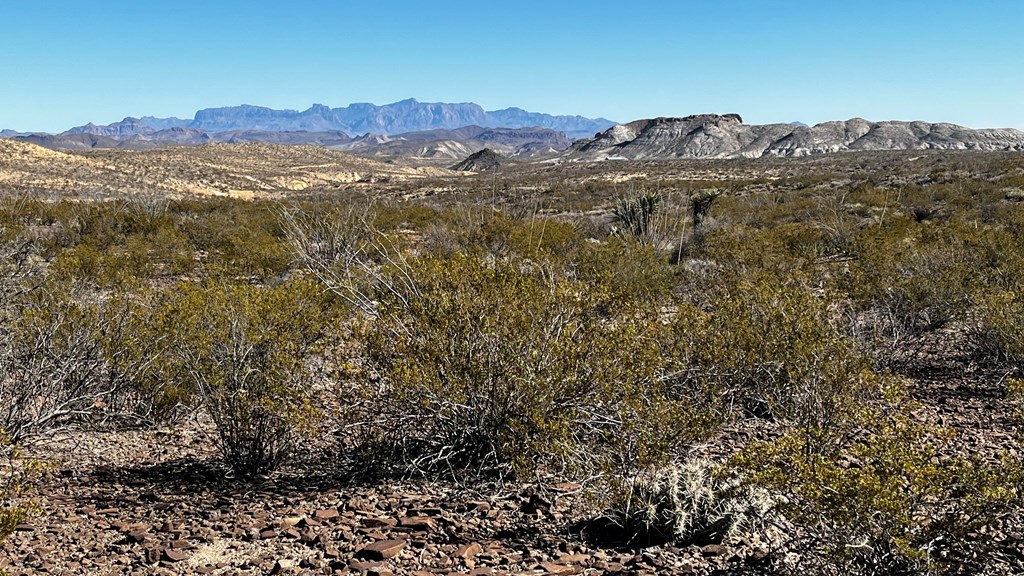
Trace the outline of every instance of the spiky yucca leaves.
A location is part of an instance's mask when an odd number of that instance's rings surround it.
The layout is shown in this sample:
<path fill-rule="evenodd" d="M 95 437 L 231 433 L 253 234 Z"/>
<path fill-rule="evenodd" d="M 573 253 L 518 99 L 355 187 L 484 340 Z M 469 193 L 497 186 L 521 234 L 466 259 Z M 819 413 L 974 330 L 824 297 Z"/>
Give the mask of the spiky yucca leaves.
<path fill-rule="evenodd" d="M 617 200 L 613 209 L 614 222 L 622 225 L 628 234 L 638 240 L 647 240 L 651 238 L 653 218 L 662 202 L 662 198 L 659 194 L 651 192 L 645 192 L 637 195 L 621 198 Z"/>
<path fill-rule="evenodd" d="M 694 230 L 699 230 L 702 226 L 716 200 L 722 195 L 721 191 L 715 190 L 702 189 L 690 196 L 691 217 Z"/>

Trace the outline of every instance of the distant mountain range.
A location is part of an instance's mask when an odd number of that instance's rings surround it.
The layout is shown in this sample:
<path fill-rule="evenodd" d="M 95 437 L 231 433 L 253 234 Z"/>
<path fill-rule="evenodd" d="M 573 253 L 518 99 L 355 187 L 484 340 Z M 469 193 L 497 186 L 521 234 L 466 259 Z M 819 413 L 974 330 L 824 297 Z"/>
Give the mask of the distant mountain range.
<path fill-rule="evenodd" d="M 145 149 L 177 145 L 195 145 L 213 142 L 260 142 L 284 144 L 311 144 L 383 157 L 402 156 L 461 159 L 488 146 L 505 154 L 533 157 L 556 154 L 569 146 L 573 138 L 591 136 L 615 124 L 610 120 L 529 112 L 518 108 L 489 111 L 474 103 L 424 103 L 409 99 L 386 105 L 358 104 L 337 108 L 316 104 L 304 111 L 282 110 L 247 105 L 199 110 L 191 120 L 176 118 L 132 117 L 107 125 L 88 124 L 72 128 L 59 134 L 0 132 L 0 136 L 55 149 L 125 148 Z"/>
<path fill-rule="evenodd" d="M 845 121 L 826 122 L 810 127 L 796 123 L 784 124 L 746 125 L 737 114 L 704 114 L 677 118 L 660 118 L 641 120 L 612 127 L 592 138 L 579 140 L 564 154 L 567 158 L 579 160 L 705 158 L 755 158 L 763 156 L 795 157 L 854 150 L 914 150 L 921 149 L 1000 151 L 1024 151 L 1024 132 L 1013 129 L 972 129 L 948 123 L 909 122 L 895 121 L 873 122 L 857 118 Z"/>
<path fill-rule="evenodd" d="M 435 129 L 456 129 L 473 125 L 488 128 L 519 128 L 538 127 L 564 132 L 571 138 L 590 136 L 613 125 L 612 121 L 602 118 L 593 119 L 580 116 L 560 116 L 530 112 L 517 108 L 489 111 L 474 103 L 424 103 L 411 99 L 380 106 L 362 102 L 337 109 L 316 103 L 305 111 L 283 110 L 247 105 L 198 110 L 193 119 L 146 117 L 125 119 L 109 125 L 88 124 L 70 129 L 58 135 L 92 134 L 121 140 L 138 136 L 149 136 L 171 129 L 194 129 L 211 133 L 246 131 L 284 132 L 345 132 L 349 134 L 378 134 L 386 136 Z M 20 134 L 5 129 L 0 135 L 4 138 Z"/>
<path fill-rule="evenodd" d="M 129 118 L 107 125 L 85 124 L 59 134 L 0 132 L 1 137 L 61 150 L 100 148 L 148 149 L 169 146 L 255 142 L 298 145 L 315 145 L 382 159 L 401 158 L 460 160 L 488 148 L 488 160 L 494 155 L 529 160 L 560 158 L 566 160 L 725 158 L 773 156 L 802 156 L 851 150 L 945 149 L 952 150 L 1024 150 L 1024 132 L 1011 129 L 972 129 L 946 123 L 852 120 L 827 122 L 811 126 L 798 122 L 758 125 L 746 125 L 738 114 L 705 114 L 682 117 L 658 117 L 618 125 L 606 119 L 547 115 L 514 108 L 487 112 L 477 104 L 422 103 L 412 99 L 386 105 L 356 104 L 336 109 L 317 104 L 304 111 L 281 110 L 247 105 L 199 110 L 192 120 L 153 117 Z"/>

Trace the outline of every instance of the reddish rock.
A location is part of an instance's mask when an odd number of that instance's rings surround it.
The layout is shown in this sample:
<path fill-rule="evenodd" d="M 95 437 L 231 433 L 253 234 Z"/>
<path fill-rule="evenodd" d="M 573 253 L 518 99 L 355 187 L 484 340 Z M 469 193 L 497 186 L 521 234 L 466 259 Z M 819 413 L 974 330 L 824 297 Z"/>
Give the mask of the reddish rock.
<path fill-rule="evenodd" d="M 367 528 L 373 528 L 392 527 L 396 526 L 398 522 L 393 518 L 369 517 L 362 520 L 362 525 Z"/>
<path fill-rule="evenodd" d="M 576 567 L 550 562 L 544 562 L 539 565 L 546 573 L 557 576 L 569 575 L 578 573 L 579 569 Z"/>
<path fill-rule="evenodd" d="M 380 561 L 389 559 L 397 555 L 408 543 L 404 540 L 383 540 L 369 544 L 361 549 L 356 553 L 356 557 L 362 559 Z"/>
<path fill-rule="evenodd" d="M 183 550 L 171 548 L 168 548 L 163 550 L 161 558 L 164 561 L 174 563 L 181 562 L 187 558 L 187 554 Z"/>
<path fill-rule="evenodd" d="M 337 509 L 331 508 L 324 509 L 318 510 L 314 513 L 314 517 L 318 520 L 324 521 L 331 520 L 338 518 L 340 514 Z"/>
<path fill-rule="evenodd" d="M 482 546 L 478 543 L 472 543 L 468 544 L 465 544 L 459 547 L 455 552 L 456 556 L 465 560 L 473 558 L 483 551 Z"/>
<path fill-rule="evenodd" d="M 185 550 L 189 549 L 193 547 L 187 540 L 182 539 L 178 539 L 173 541 L 169 544 L 169 548 L 180 550 Z"/>
<path fill-rule="evenodd" d="M 429 517 L 425 516 L 414 516 L 410 517 L 401 518 L 400 525 L 402 527 L 417 531 L 428 531 L 434 529 L 436 526 L 436 521 Z"/>

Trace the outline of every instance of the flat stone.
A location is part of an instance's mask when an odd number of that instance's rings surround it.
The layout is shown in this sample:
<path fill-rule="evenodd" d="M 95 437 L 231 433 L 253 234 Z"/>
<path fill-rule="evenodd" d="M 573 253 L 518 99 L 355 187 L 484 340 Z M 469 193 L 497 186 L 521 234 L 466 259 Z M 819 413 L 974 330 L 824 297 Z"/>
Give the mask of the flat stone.
<path fill-rule="evenodd" d="M 469 544 L 465 544 L 456 549 L 455 554 L 458 557 L 464 559 L 472 559 L 483 551 L 482 546 L 478 543 L 471 543 Z"/>
<path fill-rule="evenodd" d="M 314 517 L 318 520 L 324 521 L 325 520 L 330 520 L 338 518 L 340 514 L 337 509 L 331 508 L 324 509 L 318 510 L 314 513 Z"/>
<path fill-rule="evenodd" d="M 719 556 L 723 554 L 726 550 L 724 546 L 716 544 L 712 544 L 701 547 L 701 554 L 706 557 Z"/>
<path fill-rule="evenodd" d="M 371 543 L 359 550 L 356 554 L 357 558 L 380 561 L 389 559 L 395 556 L 406 546 L 407 542 L 403 540 L 394 539 L 396 540 L 384 540 Z"/>
<path fill-rule="evenodd" d="M 163 550 L 161 559 L 164 561 L 174 563 L 181 562 L 187 558 L 187 553 L 179 549 L 168 548 Z"/>
<path fill-rule="evenodd" d="M 436 527 L 436 521 L 429 517 L 423 516 L 413 516 L 411 517 L 406 517 L 401 519 L 400 524 L 401 527 L 419 531 L 429 531 Z"/>
<path fill-rule="evenodd" d="M 297 569 L 297 565 L 295 561 L 287 559 L 278 559 L 275 564 L 272 570 L 272 574 L 294 573 Z"/>
<path fill-rule="evenodd" d="M 367 528 L 373 528 L 392 527 L 396 526 L 398 522 L 395 519 L 389 518 L 369 517 L 362 520 L 362 525 Z"/>
<path fill-rule="evenodd" d="M 550 562 L 544 562 L 539 565 L 546 573 L 558 576 L 576 574 L 580 571 L 576 567 Z"/>
<path fill-rule="evenodd" d="M 180 550 L 185 550 L 190 549 L 193 547 L 191 543 L 186 540 L 182 539 L 178 539 L 173 541 L 169 544 L 169 548 Z"/>
<path fill-rule="evenodd" d="M 302 522 L 303 518 L 298 516 L 293 516 L 281 519 L 281 528 L 290 528 L 295 526 Z"/>

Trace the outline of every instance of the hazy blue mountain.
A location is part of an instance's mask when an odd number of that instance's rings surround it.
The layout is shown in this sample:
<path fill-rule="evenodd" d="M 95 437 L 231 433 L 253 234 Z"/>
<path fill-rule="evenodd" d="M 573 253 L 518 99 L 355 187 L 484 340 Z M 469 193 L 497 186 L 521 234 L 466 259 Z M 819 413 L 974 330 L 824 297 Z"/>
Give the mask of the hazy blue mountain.
<path fill-rule="evenodd" d="M 423 103 L 411 98 L 397 102 L 380 106 L 368 103 L 356 103 L 345 107 L 331 108 L 321 104 L 315 104 L 305 111 L 283 110 L 247 105 L 199 110 L 188 126 L 214 132 L 242 130 L 303 131 L 342 131 L 352 134 L 370 133 L 388 135 L 438 129 L 452 130 L 468 126 L 515 128 L 538 127 L 564 132 L 571 137 L 590 136 L 613 125 L 611 121 L 602 118 L 592 119 L 576 116 L 557 116 L 529 112 L 516 108 L 488 112 L 476 103 Z"/>
<path fill-rule="evenodd" d="M 147 125 L 158 131 L 174 128 L 186 128 L 192 121 L 191 119 L 182 119 L 174 117 L 161 118 L 152 116 L 143 116 L 140 120 Z"/>
<path fill-rule="evenodd" d="M 571 138 L 589 137 L 615 124 L 604 118 L 591 119 L 580 116 L 560 116 L 531 112 L 518 108 L 510 108 L 488 112 L 476 103 L 424 103 L 412 98 L 388 104 L 355 103 L 344 107 L 334 108 L 317 103 L 304 111 L 282 110 L 245 104 L 237 106 L 208 108 L 197 111 L 192 119 L 153 117 L 129 118 L 107 125 L 88 124 L 69 129 L 60 135 L 66 136 L 88 134 L 121 140 L 141 136 L 147 136 L 167 130 L 189 128 L 213 134 L 224 132 L 311 132 L 392 135 L 434 130 L 455 130 L 470 126 L 486 128 L 544 128 L 564 133 Z M 6 137 L 18 135 L 13 131 L 3 131 Z"/>
<path fill-rule="evenodd" d="M 151 134 L 157 131 L 153 127 L 136 118 L 128 117 L 121 121 L 103 126 L 99 126 L 92 123 L 77 127 L 72 128 L 62 133 L 61 135 L 89 134 L 114 138 L 118 139 L 122 139 L 134 136 Z"/>
<path fill-rule="evenodd" d="M 487 113 L 491 126 L 499 127 L 542 127 L 566 133 L 570 138 L 590 137 L 616 124 L 604 118 L 591 119 L 580 116 L 554 116 L 547 114 L 529 112 L 519 108 L 508 108 L 502 110 L 492 111 Z"/>

